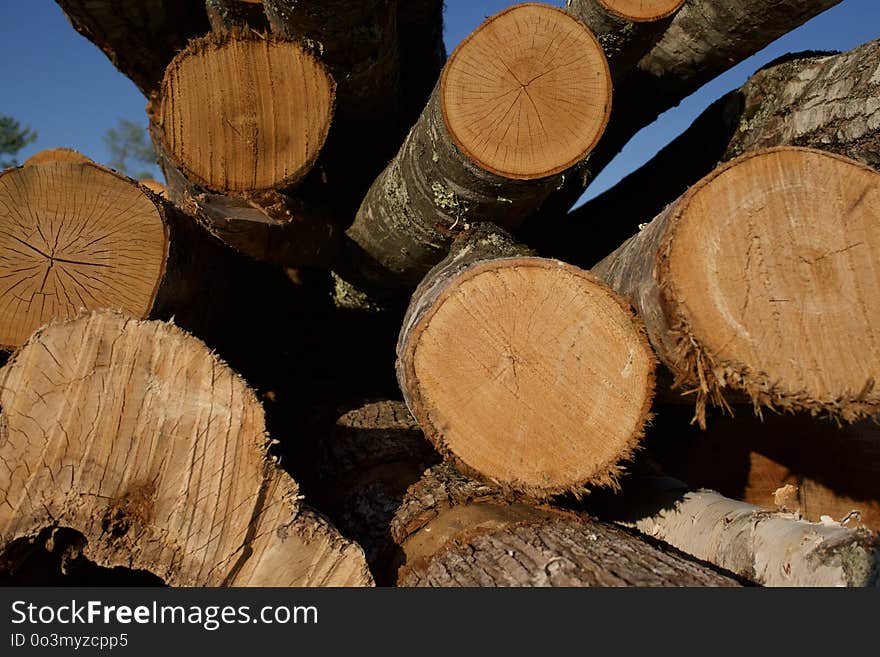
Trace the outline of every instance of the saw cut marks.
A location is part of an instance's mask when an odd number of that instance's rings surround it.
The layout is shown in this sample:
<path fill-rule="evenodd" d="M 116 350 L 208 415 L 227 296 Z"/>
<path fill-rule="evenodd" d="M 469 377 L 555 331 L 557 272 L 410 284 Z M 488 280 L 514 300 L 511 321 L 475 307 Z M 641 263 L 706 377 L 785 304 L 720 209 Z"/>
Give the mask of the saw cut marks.
<path fill-rule="evenodd" d="M 813 150 L 781 148 L 742 158 L 696 188 L 678 215 L 664 272 L 667 298 L 678 300 L 684 322 L 716 363 L 742 369 L 742 380 L 730 382 L 748 387 L 763 384 L 775 387 L 779 394 L 833 405 L 839 400 L 878 400 L 878 389 L 871 390 L 880 368 L 880 175 L 867 167 L 845 158 Z"/>
<path fill-rule="evenodd" d="M 515 6 L 492 17 L 462 42 L 450 58 L 441 78 L 442 109 L 445 122 L 457 147 L 482 168 L 501 176 L 516 179 L 533 179 L 551 175 L 572 166 L 592 150 L 607 125 L 611 104 L 611 85 L 609 69 L 601 47 L 594 36 L 582 23 L 558 9 L 545 5 L 527 3 Z"/>
<path fill-rule="evenodd" d="M 168 237 L 162 215 L 154 202 L 138 187 L 125 178 L 94 164 L 55 161 L 6 171 L 0 175 L 0 347 L 17 348 L 37 328 L 54 318 L 71 318 L 82 309 L 113 308 L 135 317 L 145 317 L 152 307 L 158 286 L 164 275 L 168 246 Z"/>
<path fill-rule="evenodd" d="M 335 98 L 335 84 L 324 66 L 299 44 L 264 35 L 234 31 L 193 40 L 170 64 L 162 81 L 158 113 L 161 140 L 170 157 L 191 180 L 219 193 L 258 191 L 284 187 L 296 183 L 313 165 L 329 131 Z"/>
<path fill-rule="evenodd" d="M 642 22 L 655 21 L 672 15 L 684 4 L 684 0 L 598 0 L 599 4 L 612 15 L 635 22 Z"/>

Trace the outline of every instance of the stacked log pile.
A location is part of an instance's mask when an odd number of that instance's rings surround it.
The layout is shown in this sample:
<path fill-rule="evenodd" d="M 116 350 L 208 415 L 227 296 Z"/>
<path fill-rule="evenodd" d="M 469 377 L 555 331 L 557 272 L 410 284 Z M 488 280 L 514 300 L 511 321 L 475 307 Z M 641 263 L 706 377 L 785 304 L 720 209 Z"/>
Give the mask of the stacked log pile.
<path fill-rule="evenodd" d="M 580 210 L 567 213 L 575 198 L 635 132 L 707 81 L 837 2 L 719 2 L 712 0 L 570 0 L 565 7 L 520 3 L 486 19 L 447 58 L 442 38 L 443 3 L 433 0 L 294 1 L 196 0 L 126 4 L 57 0 L 75 26 L 145 93 L 151 134 L 166 181 L 136 182 L 65 147 L 43 152 L 0 174 L 0 345 L 7 353 L 0 383 L 0 583 L 147 584 L 230 586 L 876 586 L 879 581 L 880 435 L 871 423 L 880 416 L 880 42 L 847 53 L 794 55 L 767 67 L 718 102 L 644 168 Z"/>

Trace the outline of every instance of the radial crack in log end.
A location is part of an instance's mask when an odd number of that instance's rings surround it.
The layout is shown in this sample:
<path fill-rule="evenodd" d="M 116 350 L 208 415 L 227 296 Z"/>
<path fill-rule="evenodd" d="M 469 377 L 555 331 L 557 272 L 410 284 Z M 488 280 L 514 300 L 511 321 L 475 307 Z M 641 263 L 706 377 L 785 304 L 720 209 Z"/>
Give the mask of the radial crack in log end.
<path fill-rule="evenodd" d="M 270 36 L 235 30 L 193 40 L 174 59 L 165 71 L 155 112 L 159 139 L 167 156 L 190 180 L 216 193 L 265 191 L 294 185 L 309 171 L 326 139 L 332 118 L 335 95 L 335 83 L 323 64 L 299 44 Z"/>
<path fill-rule="evenodd" d="M 676 376 L 675 385 L 696 396 L 696 418 L 704 424 L 706 402 L 723 405 L 726 390 L 747 392 L 759 412 L 760 406 L 829 415 L 848 422 L 878 414 L 880 391 L 875 383 L 880 366 L 880 339 L 876 319 L 880 310 L 880 274 L 875 255 L 880 249 L 880 175 L 868 167 L 840 156 L 809 149 L 780 148 L 750 153 L 715 170 L 592 271 L 633 302 L 643 317 L 657 354 Z"/>
<path fill-rule="evenodd" d="M 398 379 L 408 406 L 434 445 L 466 472 L 506 488 L 541 497 L 568 491 L 581 494 L 585 485 L 614 486 L 622 462 L 638 446 L 653 397 L 655 361 L 643 329 L 626 303 L 589 273 L 554 260 L 529 257 L 499 230 L 483 226 L 457 240 L 449 257 L 432 270 L 415 293 L 402 328 L 398 345 Z"/>
<path fill-rule="evenodd" d="M 370 582 L 362 552 L 301 509 L 297 485 L 270 458 L 262 408 L 247 384 L 199 341 L 170 324 L 135 320 L 105 310 L 39 329 L 0 373 L 0 545 L 4 549 L 17 540 L 33 538 L 46 528 L 70 528 L 85 538 L 84 555 L 99 566 L 147 570 L 173 586 L 349 584 Z"/>

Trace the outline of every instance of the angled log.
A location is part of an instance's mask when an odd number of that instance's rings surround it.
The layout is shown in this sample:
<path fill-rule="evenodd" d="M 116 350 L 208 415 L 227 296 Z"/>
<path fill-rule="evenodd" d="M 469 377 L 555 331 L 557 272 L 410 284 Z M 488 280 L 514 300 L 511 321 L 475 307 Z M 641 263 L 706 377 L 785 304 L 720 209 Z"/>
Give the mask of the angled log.
<path fill-rule="evenodd" d="M 831 416 L 847 422 L 876 415 L 880 406 L 880 393 L 875 384 L 880 361 L 880 344 L 875 319 L 880 311 L 880 274 L 873 255 L 880 249 L 880 228 L 875 219 L 880 209 L 880 174 L 859 162 L 821 151 L 788 147 L 751 152 L 718 168 L 591 270 L 634 304 L 644 321 L 655 352 L 674 376 L 673 386 L 695 396 L 696 418 L 704 427 L 706 403 L 725 406 L 725 393 L 745 393 L 755 406 Z"/>
<path fill-rule="evenodd" d="M 207 33 L 210 29 L 203 0 L 147 0 L 136 2 L 114 2 L 110 0 L 56 0 L 76 30 L 101 49 L 122 74 L 130 78 L 146 97 L 157 88 L 167 66 L 178 51 L 185 47 L 189 39 Z"/>
<path fill-rule="evenodd" d="M 880 43 L 876 40 L 843 54 L 801 53 L 771 64 L 758 72 L 743 86 L 715 102 L 680 136 L 663 149 L 649 162 L 606 192 L 570 213 L 565 220 L 535 236 L 540 250 L 582 266 L 591 266 L 637 230 L 639 224 L 647 222 L 720 163 L 757 148 L 792 145 L 817 148 L 853 158 L 880 170 L 880 111 L 875 100 L 880 93 L 880 77 L 872 74 L 880 64 Z"/>
<path fill-rule="evenodd" d="M 578 200 L 586 188 L 636 133 L 710 81 L 822 12 L 838 4 L 841 0 L 734 0 L 722 2 L 715 0 L 687 0 L 661 38 L 630 72 L 615 83 L 615 109 L 602 141 L 592 154 L 589 163 L 574 176 L 569 176 L 564 185 L 545 205 L 542 211 L 529 226 L 529 242 L 537 244 L 541 233 L 565 227 L 564 216 Z"/>
<path fill-rule="evenodd" d="M 711 488 L 728 497 L 768 509 L 793 512 L 812 522 L 831 519 L 849 527 L 861 527 L 880 532 L 880 490 L 877 485 L 880 468 L 880 425 L 870 420 L 844 425 L 800 415 L 766 415 L 762 420 L 748 415 L 713 418 L 706 432 L 688 426 L 681 409 L 665 408 L 657 413 L 647 444 L 648 452 L 659 461 L 664 471 L 696 488 Z"/>
<path fill-rule="evenodd" d="M 408 406 L 435 447 L 463 471 L 502 487 L 541 497 L 570 491 L 580 495 L 586 485 L 614 486 L 620 465 L 639 444 L 653 397 L 654 358 L 642 328 L 626 303 L 589 273 L 557 261 L 533 257 L 506 234 L 490 225 L 481 225 L 457 240 L 450 255 L 429 273 L 414 294 L 402 327 L 397 349 L 397 377 Z"/>
<path fill-rule="evenodd" d="M 331 125 L 336 86 L 323 64 L 298 43 L 249 31 L 234 30 L 217 32 L 193 41 L 168 66 L 159 91 L 150 104 L 151 134 L 169 187 L 169 197 L 228 245 L 252 257 L 287 266 L 316 264 L 329 256 L 337 232 L 328 210 L 315 203 L 303 203 L 285 193 L 298 184 L 313 167 Z M 255 102 L 254 90 L 260 89 L 260 103 Z"/>
<path fill-rule="evenodd" d="M 270 457 L 262 407 L 244 381 L 199 341 L 170 324 L 134 320 L 113 312 L 99 311 L 37 331 L 0 373 L 0 490 L 6 503 L 0 511 L 0 549 L 37 539 L 46 529 L 73 529 L 84 537 L 83 555 L 100 566 L 146 570 L 172 586 L 226 586 L 369 585 L 371 581 L 362 552 L 300 505 L 297 485 Z"/>
<path fill-rule="evenodd" d="M 613 519 L 624 526 L 634 528 L 646 535 L 665 542 L 690 555 L 763 586 L 852 587 L 877 586 L 880 581 L 880 554 L 876 538 L 867 530 L 849 529 L 835 523 L 809 523 L 790 513 L 775 512 L 727 498 L 711 490 L 692 490 L 680 481 L 662 477 L 644 477 L 626 483 L 623 493 L 613 500 L 597 502 L 593 509 L 600 512 L 601 517 Z"/>
<path fill-rule="evenodd" d="M 347 234 L 351 271 L 339 272 L 356 284 L 377 288 L 412 288 L 431 267 L 444 257 L 454 235 L 472 221 L 493 221 L 509 229 L 521 223 L 560 184 L 565 171 L 583 159 L 600 138 L 610 112 L 611 80 L 602 50 L 592 33 L 580 21 L 552 6 L 525 3 L 510 8 L 488 19 L 457 47 L 450 57 L 424 110 L 398 153 L 369 189 Z"/>
<path fill-rule="evenodd" d="M 392 532 L 402 551 L 405 562 L 400 566 L 398 585 L 406 586 L 737 586 L 737 581 L 666 549 L 655 547 L 619 529 L 591 518 L 552 507 L 537 507 L 505 497 L 497 490 L 464 478 L 446 464 L 429 469 L 409 490 L 393 521 Z"/>

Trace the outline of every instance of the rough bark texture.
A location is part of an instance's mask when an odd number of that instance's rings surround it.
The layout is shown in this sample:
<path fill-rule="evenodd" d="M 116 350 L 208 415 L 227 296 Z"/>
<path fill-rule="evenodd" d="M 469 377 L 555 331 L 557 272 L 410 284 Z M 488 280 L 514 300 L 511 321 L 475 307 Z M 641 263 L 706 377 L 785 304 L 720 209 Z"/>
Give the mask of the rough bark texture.
<path fill-rule="evenodd" d="M 268 30 L 268 21 L 260 0 L 205 0 L 205 8 L 212 30 L 217 31 L 245 28 L 250 28 L 264 32 Z"/>
<path fill-rule="evenodd" d="M 382 400 L 351 409 L 340 416 L 334 428 L 322 437 L 313 460 L 316 472 L 315 481 L 303 482 L 304 487 L 308 486 L 316 505 L 326 511 L 340 531 L 363 547 L 377 584 L 394 584 L 388 573 L 388 564 L 395 559 L 396 546 L 390 534 L 390 524 L 408 487 L 417 481 L 426 468 L 437 463 L 441 459 L 425 439 L 421 430 L 402 401 Z"/>
<path fill-rule="evenodd" d="M 57 0 L 76 30 L 100 48 L 120 71 L 132 80 L 145 95 L 157 88 L 166 68 L 178 50 L 185 47 L 189 39 L 207 33 L 210 29 L 203 2 L 199 0 L 147 0 L 136 2 L 115 2 L 108 0 Z"/>
<path fill-rule="evenodd" d="M 701 87 L 778 38 L 841 1 L 835 0 L 739 0 L 720 2 L 716 0 L 688 0 L 674 18 L 669 28 L 653 49 L 643 57 L 635 69 L 615 83 L 615 109 L 602 140 L 590 157 L 589 163 L 580 169 L 577 176 L 569 176 L 564 187 L 549 200 L 542 211 L 526 228 L 529 232 L 529 243 L 533 243 L 532 232 L 538 237 L 541 231 L 550 231 L 553 225 L 565 224 L 564 216 L 591 182 L 637 132 Z"/>
<path fill-rule="evenodd" d="M 371 582 L 361 550 L 343 540 L 328 524 L 317 522 L 301 508 L 297 484 L 270 458 L 262 408 L 247 384 L 197 340 L 170 324 L 132 320 L 116 313 L 101 311 L 39 330 L 0 372 L 2 415 L 0 429 L 0 490 L 6 503 L 0 513 L 0 544 L 4 549 L 17 541 L 38 539 L 46 529 L 70 528 L 83 534 L 85 556 L 97 565 L 150 571 L 169 585 L 365 585 Z"/>
<path fill-rule="evenodd" d="M 654 359 L 643 331 L 624 302 L 588 274 L 558 262 L 528 257 L 530 251 L 490 224 L 480 224 L 461 236 L 453 245 L 449 256 L 429 272 L 414 294 L 402 326 L 397 349 L 397 378 L 408 406 L 435 447 L 467 474 L 540 497 L 567 491 L 582 494 L 584 485 L 614 486 L 622 461 L 629 458 L 641 439 L 653 395 Z M 437 320 L 446 303 L 465 307 L 459 320 Z M 559 317 L 546 299 L 572 298 Z M 481 276 L 502 282 L 500 292 L 488 284 L 471 283 Z M 423 344 L 436 345 L 443 357 L 423 356 Z M 621 359 L 603 360 L 598 353 L 610 354 L 619 348 Z M 468 412 L 460 414 L 457 407 L 468 402 Z M 452 336 L 447 335 L 445 323 L 452 321 Z M 465 344 L 462 356 L 454 342 Z M 546 415 L 561 414 L 548 424 Z M 596 316 L 606 318 L 607 323 L 593 321 Z M 475 368 L 465 374 L 466 363 Z M 589 371 L 580 366 L 589 361 Z"/>
<path fill-rule="evenodd" d="M 726 95 L 707 109 L 691 127 L 662 150 L 652 160 L 611 189 L 569 214 L 564 221 L 539 237 L 541 250 L 582 266 L 591 266 L 638 230 L 638 225 L 648 221 L 721 162 L 758 148 L 787 145 L 813 147 L 847 156 L 880 169 L 880 43 L 874 40 L 847 53 L 835 55 L 803 53 L 769 65 L 755 74 L 743 87 Z"/>
<path fill-rule="evenodd" d="M 798 221 L 809 212 L 813 219 L 800 229 L 798 238 L 775 244 L 773 248 L 791 250 L 793 260 L 812 266 L 857 246 L 867 246 L 875 237 L 868 217 L 880 179 L 874 171 L 852 160 L 815 150 L 782 148 L 751 152 L 716 169 L 591 270 L 634 304 L 645 323 L 654 349 L 674 377 L 673 386 L 696 396 L 696 418 L 704 427 L 706 402 L 725 406 L 724 392 L 746 393 L 758 411 L 760 406 L 830 415 L 848 422 L 875 415 L 880 401 L 871 378 L 846 388 L 815 386 L 782 368 L 768 371 L 765 363 L 747 362 L 746 351 L 726 351 L 718 336 L 705 331 L 717 317 L 698 316 L 691 309 L 701 298 L 727 305 L 735 295 L 733 282 L 722 293 L 717 280 L 697 293 L 698 281 L 686 282 L 688 274 L 670 272 L 674 251 L 680 262 L 688 257 L 675 249 L 677 231 L 686 224 L 683 217 L 701 226 L 710 226 L 714 216 L 723 216 L 740 226 L 744 252 L 743 262 L 733 257 L 717 262 L 719 278 L 741 273 L 745 301 L 739 300 L 741 317 L 731 320 L 730 312 L 720 311 L 718 317 L 738 324 L 740 333 L 752 339 L 743 327 L 751 301 L 748 277 L 758 271 L 749 267 L 750 257 L 761 258 L 764 310 L 778 319 L 779 314 L 772 303 L 814 303 L 808 291 L 828 293 L 819 312 L 854 321 L 843 333 L 829 342 L 838 349 L 837 357 L 821 361 L 829 373 L 845 358 L 854 363 L 875 362 L 875 347 L 868 346 L 865 353 L 850 353 L 847 346 L 858 337 L 873 341 L 871 288 L 872 270 L 861 261 L 842 264 L 860 281 L 867 280 L 865 300 L 853 303 L 856 308 L 865 308 L 863 317 L 841 305 L 836 270 L 809 271 L 804 288 L 786 277 L 787 268 L 766 257 L 753 223 L 759 215 L 761 223 Z M 779 348 L 797 362 L 811 341 L 824 339 L 805 330 L 804 336 L 779 329 Z M 829 245 L 833 237 L 846 240 L 850 225 L 861 218 L 868 223 L 864 240 L 847 245 L 842 251 Z M 803 204 L 795 214 L 780 200 L 799 188 Z M 822 232 L 824 252 L 806 255 L 813 245 L 809 230 Z M 818 188 L 829 183 L 841 199 L 850 180 L 854 181 L 840 209 L 835 204 L 838 198 Z M 770 201 L 755 206 L 742 197 L 770 199 L 778 196 L 773 214 L 765 214 Z M 787 289 L 795 298 L 774 299 L 773 289 L 782 289 L 784 279 L 791 283 Z M 783 168 L 777 170 L 787 183 L 770 182 L 775 161 Z M 843 330 L 826 318 L 824 325 L 814 324 L 816 330 Z M 718 245 L 718 235 L 710 229 L 704 245 Z M 718 205 L 708 214 L 701 210 L 706 199 Z M 694 254 L 692 262 L 716 253 L 714 246 L 703 254 Z M 728 197 L 742 204 L 739 211 L 726 207 Z M 686 299 L 679 290 L 686 285 L 693 293 Z M 764 180 L 753 179 L 755 170 L 767 173 Z M 828 178 L 817 179 L 818 167 L 822 167 Z M 693 326 L 702 321 L 702 333 Z M 697 209 L 688 214 L 693 200 Z"/>
<path fill-rule="evenodd" d="M 820 524 L 806 522 L 791 514 L 774 512 L 727 498 L 711 490 L 691 490 L 683 483 L 666 478 L 645 479 L 628 482 L 620 499 L 612 501 L 600 516 L 613 518 L 625 526 L 635 528 L 647 535 L 666 542 L 684 552 L 756 583 L 767 586 L 843 586 L 852 587 L 877 586 L 880 573 L 880 557 L 876 540 L 870 532 L 845 528 L 836 523 Z"/>
<path fill-rule="evenodd" d="M 406 564 L 400 571 L 399 586 L 734 586 L 737 582 L 702 565 L 655 547 L 621 531 L 587 517 L 548 507 L 533 507 L 501 495 L 496 489 L 467 480 L 445 464 L 431 469 L 409 491 L 394 520 L 392 530 L 406 557 Z"/>
<path fill-rule="evenodd" d="M 479 164 L 465 152 L 452 133 L 444 104 L 459 99 L 446 100 L 444 82 L 455 67 L 456 57 L 478 48 L 484 27 L 514 11 L 540 11 L 545 21 L 564 21 L 556 16 L 557 9 L 548 6 L 537 10 L 531 5 L 519 5 L 489 19 L 463 43 L 450 58 L 422 113 L 397 154 L 370 187 L 347 234 L 349 270 L 339 272 L 351 282 L 367 288 L 413 288 L 427 271 L 444 257 L 453 238 L 472 221 L 491 221 L 510 230 L 536 211 L 565 178 L 565 171 L 576 163 L 568 162 L 541 177 L 500 175 Z M 583 108 L 588 115 L 578 125 L 592 125 L 597 119 L 603 127 L 610 109 L 610 77 L 603 62 L 606 89 L 595 89 L 591 99 L 602 106 Z M 508 116 L 512 107 L 499 115 L 499 125 L 508 124 L 503 136 L 520 129 L 519 116 Z M 567 23 L 579 26 L 579 38 L 593 41 L 591 53 L 601 58 L 600 47 L 581 25 L 568 19 Z M 572 143 L 587 138 L 579 133 L 578 140 L 568 139 Z M 586 153 L 596 144 L 584 144 Z M 588 75 L 579 69 L 577 75 Z"/>
<path fill-rule="evenodd" d="M 707 432 L 688 426 L 687 409 L 663 408 L 657 412 L 652 430 L 647 440 L 647 451 L 659 461 L 664 471 L 692 486 L 716 490 L 727 497 L 770 509 L 793 512 L 814 523 L 828 517 L 851 528 L 863 527 L 880 532 L 880 488 L 876 485 L 880 474 L 880 426 L 871 420 L 845 426 L 800 415 L 782 416 L 766 414 L 763 420 L 738 412 L 736 417 L 713 417 Z"/>

